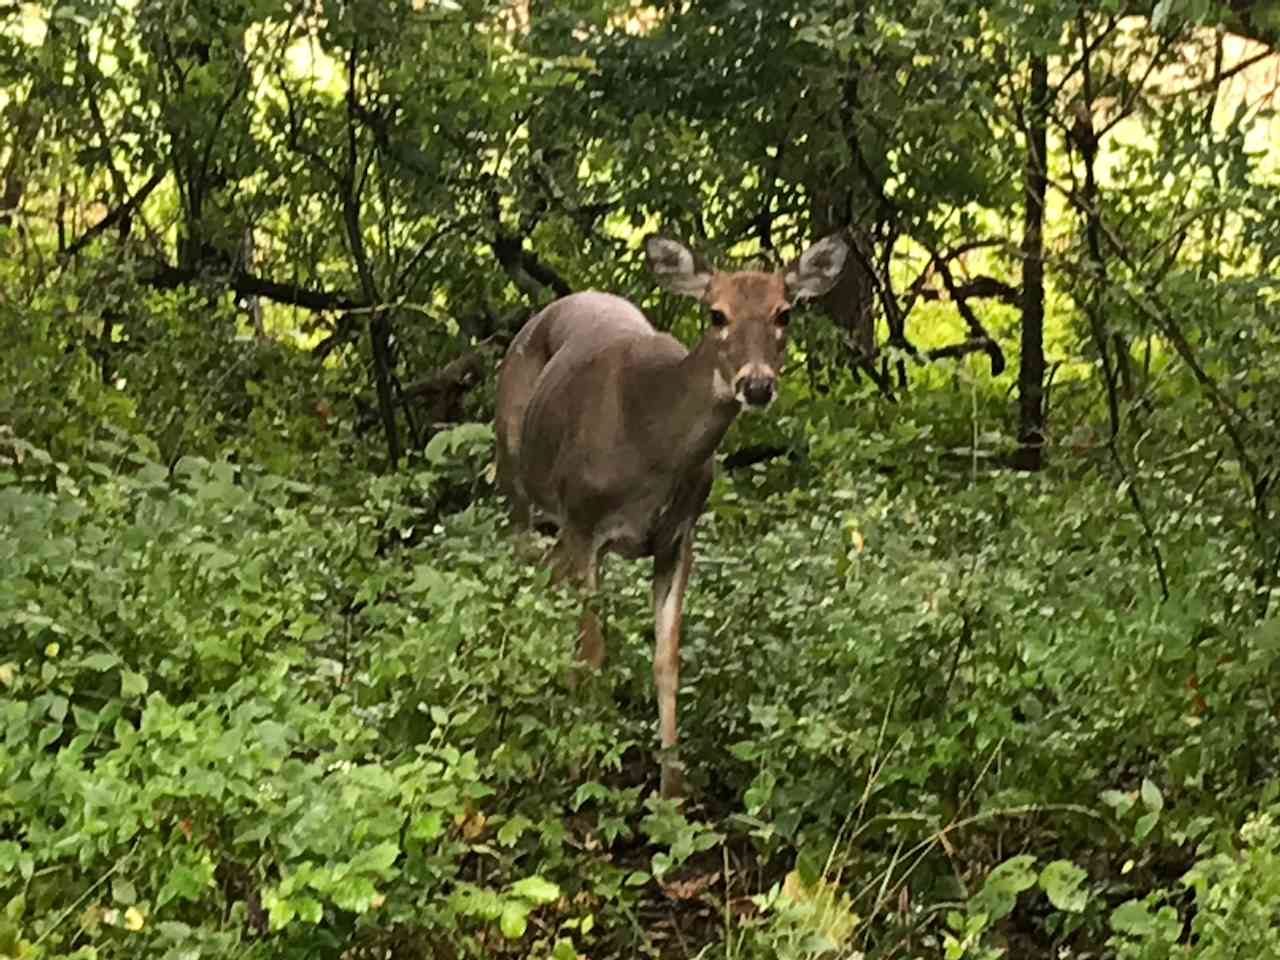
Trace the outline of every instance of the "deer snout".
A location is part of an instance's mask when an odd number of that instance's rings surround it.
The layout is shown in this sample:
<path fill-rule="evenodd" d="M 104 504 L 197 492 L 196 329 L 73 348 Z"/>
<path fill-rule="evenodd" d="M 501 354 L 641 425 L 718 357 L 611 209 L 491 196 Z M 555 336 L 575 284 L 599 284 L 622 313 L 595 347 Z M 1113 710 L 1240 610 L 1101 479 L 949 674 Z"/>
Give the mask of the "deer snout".
<path fill-rule="evenodd" d="M 773 371 L 767 368 L 757 367 L 742 370 L 734 382 L 734 394 L 743 405 L 758 408 L 766 407 L 774 398 L 776 391 L 777 378 Z"/>

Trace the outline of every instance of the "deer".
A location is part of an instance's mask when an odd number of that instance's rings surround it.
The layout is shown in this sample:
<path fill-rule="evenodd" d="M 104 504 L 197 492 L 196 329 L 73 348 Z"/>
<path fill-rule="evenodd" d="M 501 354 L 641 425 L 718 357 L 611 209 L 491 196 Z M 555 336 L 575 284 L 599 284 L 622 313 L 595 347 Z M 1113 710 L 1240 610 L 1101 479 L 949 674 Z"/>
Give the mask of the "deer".
<path fill-rule="evenodd" d="M 583 597 L 577 656 L 593 671 L 603 668 L 606 647 L 595 606 L 602 555 L 612 552 L 628 559 L 653 557 L 652 594 L 655 641 L 653 663 L 661 747 L 660 796 L 673 799 L 684 794 L 683 768 L 678 759 L 677 700 L 683 608 L 693 560 L 694 528 L 713 486 L 715 452 L 739 411 L 766 409 L 777 395 L 792 307 L 827 293 L 841 275 L 850 247 L 838 232 L 816 242 L 781 271 L 717 272 L 681 243 L 656 233 L 643 242 L 648 269 L 663 289 L 698 301 L 707 308 L 710 324 L 692 351 L 668 334 L 657 331 L 638 307 L 622 297 L 599 291 L 577 292 L 556 300 L 530 318 L 509 345 L 498 375 L 495 421 L 497 487 L 508 503 L 513 528 L 525 534 L 550 525 L 557 537 L 548 554 L 553 580 L 575 582 Z"/>

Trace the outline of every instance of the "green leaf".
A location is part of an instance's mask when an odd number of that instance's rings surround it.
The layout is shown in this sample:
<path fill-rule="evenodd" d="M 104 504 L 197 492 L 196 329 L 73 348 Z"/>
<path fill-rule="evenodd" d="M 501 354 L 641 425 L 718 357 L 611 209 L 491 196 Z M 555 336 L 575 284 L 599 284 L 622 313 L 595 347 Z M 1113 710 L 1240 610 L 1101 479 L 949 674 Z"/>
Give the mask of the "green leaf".
<path fill-rule="evenodd" d="M 1149 810 L 1157 813 L 1163 809 L 1164 804 L 1162 795 L 1159 789 L 1151 780 L 1144 778 L 1141 787 L 1141 796 L 1144 806 Z"/>
<path fill-rule="evenodd" d="M 502 825 L 497 833 L 497 841 L 501 846 L 510 847 L 532 826 L 531 822 L 525 817 L 517 815 Z"/>
<path fill-rule="evenodd" d="M 1135 899 L 1124 903 L 1111 912 L 1110 923 L 1112 929 L 1122 933 L 1127 933 L 1139 937 L 1154 929 L 1154 918 L 1143 901 Z"/>
<path fill-rule="evenodd" d="M 443 814 L 438 811 L 432 811 L 414 820 L 410 828 L 410 835 L 413 839 L 428 841 L 436 839 L 444 832 Z"/>
<path fill-rule="evenodd" d="M 505 902 L 500 917 L 500 929 L 506 938 L 514 940 L 523 937 L 527 927 L 527 918 L 531 908 L 529 904 L 516 900 Z"/>
<path fill-rule="evenodd" d="M 161 485 L 167 483 L 169 478 L 169 470 L 161 465 L 153 463 L 147 463 L 139 469 L 134 478 L 144 485 Z"/>
<path fill-rule="evenodd" d="M 512 885 L 511 890 L 512 895 L 537 903 L 542 904 L 551 902 L 559 898 L 561 894 L 560 889 L 557 885 L 537 875 L 521 879 Z"/>
<path fill-rule="evenodd" d="M 1068 860 L 1057 860 L 1050 863 L 1041 871 L 1039 882 L 1052 904 L 1059 910 L 1075 913 L 1082 912 L 1087 902 L 1087 893 L 1081 886 L 1087 878 L 1087 872 Z"/>
<path fill-rule="evenodd" d="M 1142 816 L 1135 822 L 1134 833 L 1135 840 L 1140 841 L 1144 840 L 1151 832 L 1158 823 L 1160 816 L 1158 812 L 1152 812 Z"/>
<path fill-rule="evenodd" d="M 1134 793 L 1109 789 L 1102 792 L 1100 796 L 1103 803 L 1113 808 L 1118 816 L 1123 816 L 1131 810 L 1136 800 Z"/>
<path fill-rule="evenodd" d="M 378 891 L 372 882 L 367 877 L 355 875 L 346 877 L 336 884 L 331 892 L 333 903 L 341 909 L 355 913 L 363 913 L 368 911 L 378 897 Z"/>
<path fill-rule="evenodd" d="M 128 879 L 121 877 L 116 877 L 112 882 L 112 896 L 115 903 L 126 906 L 137 904 L 137 893 L 134 884 Z"/>
<path fill-rule="evenodd" d="M 1011 912 L 1019 894 L 1035 885 L 1037 877 L 1033 869 L 1035 858 L 1030 855 L 1021 855 L 1009 859 L 992 870 L 982 888 L 970 901 L 970 913 L 985 909 L 992 921 L 1000 920 Z"/>
<path fill-rule="evenodd" d="M 394 841 L 385 841 L 372 848 L 362 851 L 350 860 L 350 870 L 357 872 L 369 872 L 382 874 L 388 871 L 395 862 L 401 851 L 398 843 Z"/>
<path fill-rule="evenodd" d="M 414 567 L 414 579 L 406 588 L 406 592 L 414 594 L 425 594 L 425 600 L 429 602 L 439 601 L 451 593 L 451 579 L 432 564 L 426 563 L 420 563 Z"/>
<path fill-rule="evenodd" d="M 117 665 L 120 661 L 118 657 L 114 654 L 106 652 L 99 652 L 85 657 L 81 662 L 84 667 L 94 670 L 104 671 Z"/>
<path fill-rule="evenodd" d="M 434 790 L 426 792 L 423 796 L 423 802 L 430 806 L 445 809 L 452 809 L 458 806 L 458 788 L 452 784 L 447 784 Z"/>
<path fill-rule="evenodd" d="M 60 724 L 65 720 L 69 707 L 69 701 L 64 697 L 55 695 L 49 698 L 48 705 L 48 715 L 55 723 Z"/>
<path fill-rule="evenodd" d="M 190 901 L 198 901 L 212 887 L 214 879 L 213 864 L 205 860 L 194 865 L 176 864 L 170 871 L 163 886 L 157 896 L 157 906 L 161 906 L 175 899 Z"/>
<path fill-rule="evenodd" d="M 315 924 L 320 922 L 323 918 L 323 906 L 318 900 L 308 896 L 294 898 L 298 917 L 305 922 Z"/>
<path fill-rule="evenodd" d="M 580 809 L 584 803 L 590 800 L 602 800 L 607 799 L 609 792 L 607 787 L 595 781 L 588 781 L 580 785 L 575 792 L 571 802 L 571 808 L 576 811 Z"/>
<path fill-rule="evenodd" d="M 146 677 L 141 674 L 127 670 L 121 670 L 121 696 L 127 698 L 145 695 L 149 688 L 149 683 Z"/>
<path fill-rule="evenodd" d="M 281 895 L 276 891 L 268 891 L 263 897 L 263 902 L 267 909 L 271 930 L 281 930 L 291 922 L 297 915 L 297 910 L 293 899 Z"/>

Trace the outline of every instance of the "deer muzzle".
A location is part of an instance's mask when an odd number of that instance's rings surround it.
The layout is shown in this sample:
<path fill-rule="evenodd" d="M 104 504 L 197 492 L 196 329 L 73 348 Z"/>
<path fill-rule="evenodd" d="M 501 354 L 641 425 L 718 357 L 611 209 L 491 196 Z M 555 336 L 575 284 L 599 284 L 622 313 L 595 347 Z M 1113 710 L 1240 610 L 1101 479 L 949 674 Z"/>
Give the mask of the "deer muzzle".
<path fill-rule="evenodd" d="M 734 389 L 735 396 L 744 407 L 764 408 L 775 398 L 777 378 L 773 371 L 766 367 L 756 366 L 743 369 L 735 380 Z"/>

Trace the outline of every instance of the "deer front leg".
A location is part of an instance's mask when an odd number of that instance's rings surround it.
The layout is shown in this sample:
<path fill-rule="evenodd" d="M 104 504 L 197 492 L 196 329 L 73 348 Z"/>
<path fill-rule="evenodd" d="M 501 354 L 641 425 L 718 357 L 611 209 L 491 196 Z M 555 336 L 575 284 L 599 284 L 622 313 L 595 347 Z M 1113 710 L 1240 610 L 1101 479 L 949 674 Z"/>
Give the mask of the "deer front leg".
<path fill-rule="evenodd" d="M 663 798 L 679 797 L 683 792 L 683 777 L 678 755 L 677 699 L 680 668 L 680 635 L 684 597 L 692 561 L 692 530 L 687 530 L 669 549 L 655 553 L 654 566 L 653 597 L 655 617 L 654 677 L 657 697 L 662 754 L 660 791 Z"/>

